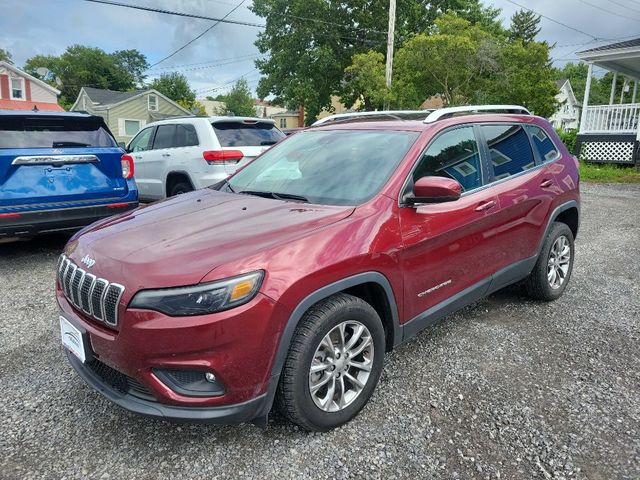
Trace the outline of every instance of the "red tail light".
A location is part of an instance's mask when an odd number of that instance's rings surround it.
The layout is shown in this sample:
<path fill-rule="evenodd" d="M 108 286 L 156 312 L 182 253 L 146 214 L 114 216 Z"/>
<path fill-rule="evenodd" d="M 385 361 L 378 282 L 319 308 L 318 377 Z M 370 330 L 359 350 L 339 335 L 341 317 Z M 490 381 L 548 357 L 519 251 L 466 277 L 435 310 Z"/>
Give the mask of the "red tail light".
<path fill-rule="evenodd" d="M 1 218 L 20 217 L 22 215 L 19 213 L 2 213 L 1 215 L 0 213 L 0 218 Z"/>
<path fill-rule="evenodd" d="M 132 156 L 127 154 L 123 154 L 121 158 L 121 164 L 122 174 L 123 178 L 128 179 L 132 178 L 134 175 L 134 162 Z"/>
<path fill-rule="evenodd" d="M 232 163 L 236 163 L 240 161 L 244 156 L 242 152 L 238 150 L 217 150 L 213 151 L 207 151 L 203 152 L 203 157 L 209 164 L 220 162 Z"/>

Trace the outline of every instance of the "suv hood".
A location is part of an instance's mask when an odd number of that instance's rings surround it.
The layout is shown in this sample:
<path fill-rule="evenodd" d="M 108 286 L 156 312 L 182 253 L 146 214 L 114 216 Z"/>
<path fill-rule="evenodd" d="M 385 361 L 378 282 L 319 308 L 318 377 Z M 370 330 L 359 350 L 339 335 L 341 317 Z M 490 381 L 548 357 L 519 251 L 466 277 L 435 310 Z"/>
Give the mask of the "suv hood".
<path fill-rule="evenodd" d="M 249 257 L 273 247 L 287 243 L 312 231 L 346 218 L 354 211 L 354 207 L 313 205 L 268 199 L 253 196 L 218 192 L 210 189 L 204 189 L 143 207 L 96 223 L 86 229 L 67 246 L 67 254 L 79 265 L 85 254 L 97 261 L 89 272 L 110 281 L 122 283 L 130 288 L 157 288 L 196 284 L 208 273 L 219 265 Z"/>

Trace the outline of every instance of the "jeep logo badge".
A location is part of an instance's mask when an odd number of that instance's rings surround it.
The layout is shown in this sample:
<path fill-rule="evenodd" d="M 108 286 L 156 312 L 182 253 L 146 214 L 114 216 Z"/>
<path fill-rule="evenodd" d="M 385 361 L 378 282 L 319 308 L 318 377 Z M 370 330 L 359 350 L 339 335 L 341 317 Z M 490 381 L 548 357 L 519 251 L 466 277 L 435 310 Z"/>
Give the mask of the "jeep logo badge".
<path fill-rule="evenodd" d="M 96 263 L 95 259 L 94 259 L 87 255 L 85 255 L 81 260 L 81 262 L 85 264 L 88 268 L 90 268 Z"/>

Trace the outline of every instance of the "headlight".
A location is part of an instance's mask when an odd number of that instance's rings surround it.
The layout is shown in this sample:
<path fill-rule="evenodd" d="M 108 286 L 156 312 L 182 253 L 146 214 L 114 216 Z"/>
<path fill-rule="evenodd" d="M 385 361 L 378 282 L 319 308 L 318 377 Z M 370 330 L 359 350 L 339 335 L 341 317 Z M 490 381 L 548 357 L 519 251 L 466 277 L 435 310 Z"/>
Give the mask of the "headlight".
<path fill-rule="evenodd" d="M 229 309 L 246 303 L 252 299 L 258 291 L 264 276 L 263 270 L 211 283 L 187 287 L 172 288 L 155 290 L 142 290 L 135 295 L 129 306 L 133 308 L 138 308 L 158 311 L 171 316 L 187 316 L 207 314 Z"/>

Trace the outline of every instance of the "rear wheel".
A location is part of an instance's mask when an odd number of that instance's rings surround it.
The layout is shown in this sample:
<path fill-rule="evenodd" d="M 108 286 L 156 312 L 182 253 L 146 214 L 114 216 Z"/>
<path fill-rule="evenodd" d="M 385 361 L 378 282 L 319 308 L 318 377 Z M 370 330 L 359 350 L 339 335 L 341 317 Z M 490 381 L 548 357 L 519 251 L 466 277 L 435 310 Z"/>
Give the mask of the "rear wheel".
<path fill-rule="evenodd" d="M 571 230 L 565 223 L 554 223 L 544 243 L 535 267 L 525 282 L 527 293 L 533 298 L 548 301 L 555 300 L 561 296 L 567 285 L 572 272 L 574 256 L 574 238 Z"/>
<path fill-rule="evenodd" d="M 306 429 L 316 431 L 326 431 L 346 423 L 358 414 L 370 398 L 381 374 L 385 349 L 385 336 L 382 322 L 373 307 L 361 299 L 347 294 L 337 294 L 318 303 L 307 312 L 297 327 L 281 376 L 276 399 L 277 407 L 288 419 Z"/>
<path fill-rule="evenodd" d="M 193 190 L 193 189 L 189 182 L 185 181 L 179 181 L 175 183 L 174 183 L 170 189 L 169 194 L 169 196 L 174 196 L 189 192 Z"/>

